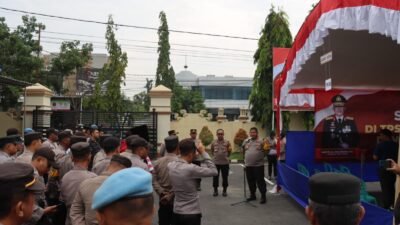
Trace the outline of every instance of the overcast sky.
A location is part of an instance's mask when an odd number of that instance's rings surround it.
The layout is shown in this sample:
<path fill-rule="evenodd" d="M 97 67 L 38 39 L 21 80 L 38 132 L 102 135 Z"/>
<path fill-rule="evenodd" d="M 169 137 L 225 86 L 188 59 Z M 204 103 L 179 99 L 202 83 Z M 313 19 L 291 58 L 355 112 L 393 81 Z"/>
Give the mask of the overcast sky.
<path fill-rule="evenodd" d="M 258 37 L 271 5 L 281 8 L 288 14 L 291 32 L 294 37 L 310 10 L 312 4 L 319 0 L 204 0 L 200 1 L 188 0 L 75 0 L 60 1 L 50 0 L 0 0 L 0 6 L 15 9 L 54 15 L 101 21 L 106 21 L 109 14 L 113 15 L 115 23 L 152 27 L 158 28 L 159 24 L 158 16 L 160 11 L 165 11 L 167 16 L 169 28 L 179 30 L 256 38 Z M 170 33 L 171 53 L 171 61 L 176 73 L 184 69 L 186 54 L 188 69 L 198 75 L 214 74 L 218 76 L 231 75 L 239 77 L 253 77 L 255 67 L 253 63 L 252 56 L 257 47 L 257 41 L 203 36 L 175 33 Z M 122 88 L 129 97 L 142 90 L 145 83 L 145 77 L 154 78 L 157 65 L 157 54 L 156 49 L 158 40 L 156 31 L 120 27 L 117 32 L 117 36 L 124 51 L 128 52 L 129 62 L 127 70 L 127 86 Z M 85 42 L 94 42 L 94 53 L 106 53 L 104 46 L 105 25 L 86 23 L 36 16 L 38 20 L 46 25 L 46 31 L 67 33 L 71 35 L 48 33 L 42 33 L 43 40 L 42 44 L 44 51 L 57 52 L 63 39 L 76 39 Z M 11 27 L 15 27 L 21 23 L 21 13 L 11 12 L 0 10 L 0 16 L 5 16 L 7 24 Z M 212 48 L 201 48 L 182 46 L 181 44 L 203 46 Z M 88 35 L 97 37 L 82 37 L 73 34 Z M 235 51 L 227 50 L 220 50 L 215 48 L 235 49 Z"/>

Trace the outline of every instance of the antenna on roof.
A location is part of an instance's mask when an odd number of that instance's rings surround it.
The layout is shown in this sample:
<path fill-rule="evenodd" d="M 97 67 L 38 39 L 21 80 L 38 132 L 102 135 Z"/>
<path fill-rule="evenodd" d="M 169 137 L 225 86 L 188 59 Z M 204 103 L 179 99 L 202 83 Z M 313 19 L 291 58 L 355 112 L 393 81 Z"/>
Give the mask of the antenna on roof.
<path fill-rule="evenodd" d="M 188 67 L 187 64 L 187 55 L 185 55 L 185 63 L 184 68 L 186 71 Z"/>

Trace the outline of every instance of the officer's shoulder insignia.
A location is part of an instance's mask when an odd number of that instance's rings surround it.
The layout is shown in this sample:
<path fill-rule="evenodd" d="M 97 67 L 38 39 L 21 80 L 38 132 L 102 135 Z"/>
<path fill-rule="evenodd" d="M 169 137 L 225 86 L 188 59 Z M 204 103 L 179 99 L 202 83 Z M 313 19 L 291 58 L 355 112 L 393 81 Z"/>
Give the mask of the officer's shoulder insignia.
<path fill-rule="evenodd" d="M 332 120 L 333 118 L 333 116 L 329 116 L 324 119 L 326 120 Z"/>
<path fill-rule="evenodd" d="M 346 116 L 345 119 L 350 120 L 354 120 L 354 118 L 352 117 Z"/>

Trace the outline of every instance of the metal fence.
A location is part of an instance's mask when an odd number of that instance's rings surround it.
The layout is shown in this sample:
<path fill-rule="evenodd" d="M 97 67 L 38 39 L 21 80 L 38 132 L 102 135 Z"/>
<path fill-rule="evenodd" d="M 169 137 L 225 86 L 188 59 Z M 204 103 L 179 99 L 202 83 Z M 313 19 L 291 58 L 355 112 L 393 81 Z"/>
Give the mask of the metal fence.
<path fill-rule="evenodd" d="M 126 132 L 132 128 L 135 127 L 146 125 L 148 129 L 149 142 L 153 144 L 154 148 L 152 152 L 157 148 L 157 112 L 154 111 L 150 112 L 107 112 L 85 111 L 62 111 L 40 110 L 35 110 L 33 113 L 33 122 L 32 127 L 35 131 L 44 132 L 51 127 L 60 130 L 69 129 L 73 130 L 80 124 L 88 126 L 95 124 L 101 128 L 104 133 L 111 134 L 123 138 Z"/>

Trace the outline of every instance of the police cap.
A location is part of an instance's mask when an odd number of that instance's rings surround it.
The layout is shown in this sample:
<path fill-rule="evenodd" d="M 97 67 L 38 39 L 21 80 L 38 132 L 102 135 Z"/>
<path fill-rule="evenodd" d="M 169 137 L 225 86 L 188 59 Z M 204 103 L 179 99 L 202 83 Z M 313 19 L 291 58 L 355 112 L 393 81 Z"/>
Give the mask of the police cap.
<path fill-rule="evenodd" d="M 138 147 L 148 147 L 148 142 L 143 138 L 137 135 L 131 135 L 126 139 L 127 143 L 128 146 L 132 149 L 134 149 Z"/>
<path fill-rule="evenodd" d="M 12 143 L 16 143 L 14 144 L 22 142 L 22 140 L 20 136 L 18 135 L 11 135 L 9 136 L 1 137 L 0 140 L 0 149 L 4 147 L 7 144 Z"/>
<path fill-rule="evenodd" d="M 82 156 L 86 155 L 90 153 L 90 147 L 89 143 L 85 142 L 80 142 L 73 144 L 71 147 L 71 151 L 73 156 L 76 157 Z"/>
<path fill-rule="evenodd" d="M 60 168 L 59 167 L 55 160 L 55 153 L 48 147 L 44 146 L 44 147 L 39 148 L 34 154 L 32 157 L 33 159 L 39 156 L 47 159 L 50 166 L 56 169 Z"/>
<path fill-rule="evenodd" d="M 96 191 L 93 196 L 92 209 L 97 210 L 103 208 L 108 205 L 116 201 L 121 200 L 127 198 L 143 198 L 152 195 L 153 191 L 152 182 L 152 177 L 150 173 L 140 168 L 134 167 L 132 168 L 124 169 L 117 172 L 113 174 L 103 182 L 103 183 Z M 135 181 L 133 182 L 126 182 L 128 181 Z"/>
<path fill-rule="evenodd" d="M 360 202 L 360 180 L 354 176 L 349 174 L 326 172 L 322 172 L 314 175 L 309 179 L 310 195 L 310 200 L 317 203 L 329 205 L 341 205 L 352 204 Z"/>
<path fill-rule="evenodd" d="M 22 191 L 26 190 L 39 192 L 45 190 L 45 185 L 35 179 L 33 166 L 25 163 L 11 162 L 6 162 L 1 164 L 0 165 L 0 171 L 2 171 L 0 174 L 0 190 L 8 190 L 12 189 L 15 191 Z"/>
<path fill-rule="evenodd" d="M 332 102 L 334 106 L 344 106 L 347 101 L 345 97 L 341 95 L 336 95 L 331 99 L 331 103 Z"/>

